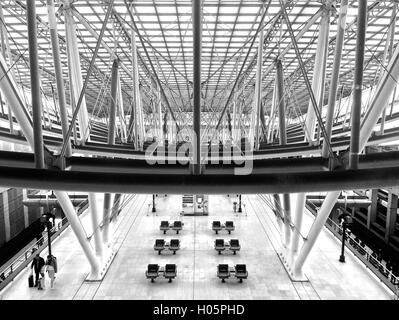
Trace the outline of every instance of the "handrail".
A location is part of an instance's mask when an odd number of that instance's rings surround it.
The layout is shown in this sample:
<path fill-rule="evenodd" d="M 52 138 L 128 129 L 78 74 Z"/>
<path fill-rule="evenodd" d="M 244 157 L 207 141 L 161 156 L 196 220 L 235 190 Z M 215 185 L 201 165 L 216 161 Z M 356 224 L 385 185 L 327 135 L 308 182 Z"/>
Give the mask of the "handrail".
<path fill-rule="evenodd" d="M 375 254 L 372 249 L 371 249 L 364 244 L 362 245 L 360 241 L 354 237 L 352 233 L 346 233 L 346 239 L 345 246 L 350 249 L 353 254 L 360 260 L 393 292 L 399 299 L 399 276 L 393 274 L 392 270 L 387 269 L 386 264 L 379 260 L 374 256 Z M 328 217 L 326 225 L 325 225 L 330 232 L 338 238 L 342 237 L 343 228 L 340 226 L 330 218 Z M 305 204 L 310 208 L 310 212 L 317 216 L 319 208 L 312 203 L 308 202 Z"/>
<path fill-rule="evenodd" d="M 36 254 L 41 252 L 47 247 L 48 237 L 47 231 L 42 237 L 31 246 L 22 254 L 18 257 L 10 264 L 4 268 L 0 270 L 0 291 L 6 287 L 33 259 Z M 51 229 L 51 241 L 54 241 L 70 224 L 65 216 L 60 222 Z M 86 199 L 81 202 L 77 208 L 77 212 L 78 216 L 86 210 L 88 206 L 88 200 Z M 32 249 L 36 249 L 35 251 Z"/>

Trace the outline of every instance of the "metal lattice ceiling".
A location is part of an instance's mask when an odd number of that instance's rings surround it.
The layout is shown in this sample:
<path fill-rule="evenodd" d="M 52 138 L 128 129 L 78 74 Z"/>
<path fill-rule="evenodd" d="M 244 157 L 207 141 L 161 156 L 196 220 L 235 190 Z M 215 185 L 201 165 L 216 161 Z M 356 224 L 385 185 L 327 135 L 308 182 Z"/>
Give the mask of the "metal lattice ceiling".
<path fill-rule="evenodd" d="M 249 0 L 204 0 L 203 6 L 202 80 L 203 84 L 203 111 L 217 112 L 222 109 L 261 20 L 262 9 L 269 1 Z M 151 59 L 155 66 L 172 108 L 177 111 L 191 111 L 193 46 L 192 41 L 192 0 L 135 0 L 129 1 L 139 32 L 145 43 Z M 384 50 L 388 27 L 391 23 L 392 1 L 369 1 L 369 14 L 366 45 L 365 86 L 376 84 L 381 56 Z M 25 88 L 30 88 L 25 1 L 2 0 L 5 22 L 15 63 L 17 81 Z M 265 40 L 263 70 L 269 72 L 263 75 L 263 93 L 266 105 L 270 105 L 275 75 L 273 64 L 280 51 L 292 44 L 285 22 L 274 24 L 280 12 L 279 0 L 271 0 L 265 20 L 265 32 L 271 35 Z M 131 70 L 131 21 L 123 0 L 115 0 L 112 17 L 108 23 L 104 41 L 125 66 Z M 52 95 L 51 84 L 55 83 L 47 18 L 46 0 L 37 1 L 39 29 L 38 37 L 42 83 L 45 94 Z M 307 110 L 309 99 L 293 46 L 285 54 L 283 61 L 285 80 L 290 93 L 290 105 L 303 113 Z M 340 82 L 346 95 L 352 91 L 355 53 L 357 1 L 350 1 L 348 15 Z M 99 95 L 104 89 L 109 90 L 108 78 L 110 77 L 113 57 L 103 45 L 100 50 L 87 92 L 89 111 L 98 113 Z M 288 2 L 287 10 L 295 34 L 299 33 L 304 26 L 320 9 L 324 1 L 293 0 Z M 93 1 L 75 0 L 73 5 L 87 23 L 99 34 L 107 7 L 107 1 Z M 140 80 L 145 110 L 150 111 L 152 100 L 156 99 L 156 95 L 152 72 L 143 49 L 137 36 L 140 66 Z M 255 82 L 257 39 L 245 67 L 246 72 L 239 88 L 247 113 L 252 108 Z M 320 17 L 299 40 L 298 44 L 310 79 L 312 75 Z M 78 29 L 79 48 L 84 77 L 97 41 L 84 24 L 75 19 Z M 327 65 L 327 88 L 331 71 L 340 0 L 332 12 L 329 55 Z M 58 25 L 65 79 L 68 79 L 64 21 L 62 7 L 58 1 Z M 122 69 L 122 82 L 127 111 L 131 103 L 131 76 Z"/>

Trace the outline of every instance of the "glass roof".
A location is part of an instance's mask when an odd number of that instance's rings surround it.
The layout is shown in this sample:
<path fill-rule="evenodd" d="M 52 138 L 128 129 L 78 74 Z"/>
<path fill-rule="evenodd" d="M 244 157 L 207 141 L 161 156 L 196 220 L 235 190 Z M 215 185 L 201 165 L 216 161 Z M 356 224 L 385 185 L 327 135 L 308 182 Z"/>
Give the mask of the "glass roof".
<path fill-rule="evenodd" d="M 248 53 L 248 58 L 238 83 L 236 96 L 243 104 L 244 113 L 250 113 L 253 106 L 258 38 L 249 52 L 260 22 L 263 10 L 267 10 L 262 27 L 266 35 L 263 53 L 263 95 L 267 113 L 271 104 L 275 75 L 275 59 L 287 48 L 282 59 L 291 118 L 305 112 L 310 101 L 286 23 L 281 17 L 281 9 L 279 0 L 264 1 L 254 0 L 203 0 L 201 81 L 202 82 L 203 112 L 220 112 L 224 107 L 233 85 Z M 141 91 L 145 111 L 150 112 L 157 95 L 154 74 L 139 38 L 143 40 L 167 96 L 170 105 L 174 111 L 192 111 L 193 49 L 192 22 L 192 0 L 126 0 L 138 27 L 136 38 L 138 48 Z M 126 110 L 130 109 L 132 98 L 132 75 L 127 72 L 132 70 L 131 38 L 132 23 L 124 0 L 116 0 L 103 40 L 109 47 L 101 46 L 86 94 L 89 111 L 106 117 L 109 93 L 101 103 L 99 96 L 104 90 L 109 91 L 112 62 L 116 55 L 125 67 L 120 69 Z M 365 56 L 364 87 L 374 86 L 377 82 L 389 26 L 391 22 L 393 1 L 369 1 L 369 13 Z M 14 69 L 18 84 L 29 89 L 28 48 L 25 1 L 1 0 L 5 24 L 15 65 Z M 327 69 L 326 90 L 327 95 L 333 60 L 340 2 L 327 0 L 321 1 L 292 0 L 285 2 L 294 33 L 298 35 L 323 6 L 332 3 Z M 46 0 L 36 1 L 39 27 L 38 33 L 42 88 L 47 95 L 52 96 L 51 84 L 55 84 L 53 64 L 47 14 Z M 355 61 L 357 1 L 349 1 L 349 6 L 340 80 L 340 85 L 345 96 L 351 93 L 353 84 L 353 72 Z M 86 23 L 99 35 L 109 1 L 97 1 L 75 0 L 72 5 Z M 320 20 L 319 16 L 297 42 L 310 80 L 312 78 Z M 97 40 L 82 22 L 75 18 L 83 76 L 85 77 Z M 56 4 L 61 52 L 65 80 L 68 85 L 68 72 L 66 50 L 63 1 L 57 0 Z M 395 44 L 398 38 L 398 29 L 395 35 Z"/>

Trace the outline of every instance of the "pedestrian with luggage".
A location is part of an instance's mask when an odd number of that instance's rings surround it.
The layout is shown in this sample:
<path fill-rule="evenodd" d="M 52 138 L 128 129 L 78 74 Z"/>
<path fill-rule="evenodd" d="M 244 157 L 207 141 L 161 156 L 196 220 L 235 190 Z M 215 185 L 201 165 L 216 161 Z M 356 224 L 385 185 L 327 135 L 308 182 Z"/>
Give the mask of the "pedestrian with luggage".
<path fill-rule="evenodd" d="M 55 275 L 57 271 L 57 262 L 55 257 L 51 255 L 50 254 L 47 258 L 46 266 L 46 270 L 50 279 L 50 285 L 52 289 L 54 285 Z"/>
<path fill-rule="evenodd" d="M 40 272 L 45 265 L 45 261 L 42 257 L 41 258 L 39 253 L 37 253 L 32 262 L 31 267 L 32 272 L 36 273 L 35 274 L 35 287 L 39 286 L 38 285 L 39 280 Z"/>
<path fill-rule="evenodd" d="M 44 264 L 40 271 L 39 276 L 38 286 L 38 290 L 44 290 L 45 288 L 45 266 Z M 43 260 L 44 262 L 44 259 Z"/>

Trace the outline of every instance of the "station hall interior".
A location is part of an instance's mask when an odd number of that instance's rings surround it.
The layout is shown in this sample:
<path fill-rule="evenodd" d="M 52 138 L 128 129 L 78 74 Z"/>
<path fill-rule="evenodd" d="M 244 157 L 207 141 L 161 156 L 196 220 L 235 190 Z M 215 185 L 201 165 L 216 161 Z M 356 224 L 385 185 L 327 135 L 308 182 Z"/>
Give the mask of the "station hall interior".
<path fill-rule="evenodd" d="M 1 0 L 0 5 L 0 300 L 395 300 L 399 300 L 399 50 L 398 1 L 337 0 Z"/>

